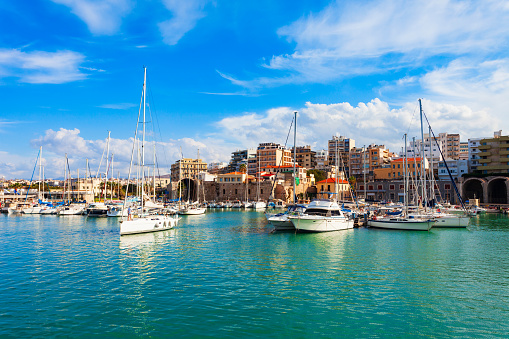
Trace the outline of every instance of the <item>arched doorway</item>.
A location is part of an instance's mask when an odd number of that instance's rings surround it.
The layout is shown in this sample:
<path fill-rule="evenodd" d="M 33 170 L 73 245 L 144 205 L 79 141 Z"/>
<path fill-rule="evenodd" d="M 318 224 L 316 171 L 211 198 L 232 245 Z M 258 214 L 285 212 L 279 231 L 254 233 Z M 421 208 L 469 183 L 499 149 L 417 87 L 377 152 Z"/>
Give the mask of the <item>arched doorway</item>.
<path fill-rule="evenodd" d="M 179 191 L 181 186 L 182 190 L 181 195 L 182 201 L 192 201 L 196 200 L 197 195 L 196 194 L 197 189 L 197 185 L 195 181 L 194 180 L 189 178 L 184 178 L 186 179 L 182 179 L 178 189 L 177 188 L 177 192 Z"/>
<path fill-rule="evenodd" d="M 471 178 L 466 181 L 463 185 L 463 197 L 462 197 L 464 201 L 471 199 L 479 199 L 479 203 L 484 203 L 483 188 L 483 181 L 480 179 L 475 178 Z"/>
<path fill-rule="evenodd" d="M 490 180 L 488 184 L 488 203 L 504 204 L 508 204 L 507 197 L 507 188 L 506 184 L 507 182 L 507 178 L 495 178 Z"/>

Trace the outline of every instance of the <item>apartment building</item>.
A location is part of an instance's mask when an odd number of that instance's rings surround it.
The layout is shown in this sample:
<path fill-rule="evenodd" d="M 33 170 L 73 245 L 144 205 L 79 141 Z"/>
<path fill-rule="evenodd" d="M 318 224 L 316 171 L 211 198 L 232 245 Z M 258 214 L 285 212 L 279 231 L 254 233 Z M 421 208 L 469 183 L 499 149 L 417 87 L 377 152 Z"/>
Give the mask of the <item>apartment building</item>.
<path fill-rule="evenodd" d="M 283 146 L 279 144 L 273 143 L 260 143 L 256 151 L 256 158 L 248 158 L 248 173 L 251 175 L 255 175 L 261 168 L 265 168 L 269 166 L 293 166 L 293 159 L 290 151 Z"/>
<path fill-rule="evenodd" d="M 366 147 L 359 148 L 355 147 L 350 150 L 350 175 L 358 176 L 367 175 L 374 172 L 375 169 L 386 167 L 390 164 L 392 154 L 390 152 L 384 145 L 377 145 L 373 144 Z"/>
<path fill-rule="evenodd" d="M 316 160 L 316 152 L 311 150 L 311 146 L 307 145 L 308 146 L 304 146 L 296 147 L 296 155 L 295 153 L 297 164 L 307 169 L 313 169 L 315 168 L 317 163 Z M 293 159 L 294 153 L 294 148 L 291 148 L 291 155 Z"/>
<path fill-rule="evenodd" d="M 207 164 L 201 159 L 184 158 L 177 161 L 171 165 L 171 178 L 172 182 L 177 182 L 182 179 L 188 178 L 193 179 L 197 179 L 200 172 L 205 172 L 207 169 Z"/>
<path fill-rule="evenodd" d="M 345 168 L 346 173 L 350 173 L 349 163 L 350 155 L 350 150 L 355 147 L 355 140 L 341 136 L 333 136 L 331 140 L 328 141 L 328 161 L 329 165 L 333 165 L 337 164 L 341 168 Z M 336 154 L 340 155 L 336 164 Z"/>
<path fill-rule="evenodd" d="M 484 174 L 509 173 L 509 136 L 502 136 L 502 131 L 496 131 L 493 138 L 480 139 L 479 154 L 479 163 L 477 170 Z"/>

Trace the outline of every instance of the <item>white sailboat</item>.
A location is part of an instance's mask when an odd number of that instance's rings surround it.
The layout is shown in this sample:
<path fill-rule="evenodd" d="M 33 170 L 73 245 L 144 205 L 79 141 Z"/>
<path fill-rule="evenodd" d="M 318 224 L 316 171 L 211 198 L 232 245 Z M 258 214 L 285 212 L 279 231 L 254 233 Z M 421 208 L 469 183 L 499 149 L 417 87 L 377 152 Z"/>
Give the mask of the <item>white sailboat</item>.
<path fill-rule="evenodd" d="M 369 227 L 386 229 L 399 230 L 429 231 L 435 222 L 432 217 L 410 216 L 408 212 L 408 180 L 407 169 L 408 165 L 407 158 L 407 136 L 405 133 L 404 138 L 405 147 L 404 170 L 404 209 L 402 215 L 394 216 L 379 217 L 373 216 L 368 222 Z"/>
<path fill-rule="evenodd" d="M 144 68 L 143 97 L 143 124 L 141 151 L 141 176 L 142 180 L 141 187 L 141 215 L 136 217 L 131 214 L 130 207 L 126 207 L 126 203 L 128 198 L 127 189 L 123 209 L 127 209 L 128 213 L 127 218 L 123 216 L 120 225 L 120 236 L 125 235 L 161 231 L 170 229 L 174 227 L 178 224 L 179 217 L 176 215 L 161 214 L 149 215 L 145 215 L 144 210 L 144 163 L 145 155 L 144 151 L 145 137 L 145 127 L 146 121 L 145 117 L 146 109 L 146 68 Z M 128 183 L 130 178 L 134 152 L 136 142 L 134 142 L 131 158 L 131 164 L 129 172 Z M 136 141 L 138 129 L 136 129 L 134 140 Z"/>
<path fill-rule="evenodd" d="M 307 207 L 300 205 L 296 205 L 296 134 L 297 116 L 297 112 L 294 112 L 294 150 L 293 173 L 293 205 L 289 206 L 286 212 L 282 213 L 272 214 L 266 214 L 267 221 L 273 225 L 276 231 L 284 231 L 295 230 L 295 227 L 289 217 L 293 215 L 300 215 L 304 213 Z"/>

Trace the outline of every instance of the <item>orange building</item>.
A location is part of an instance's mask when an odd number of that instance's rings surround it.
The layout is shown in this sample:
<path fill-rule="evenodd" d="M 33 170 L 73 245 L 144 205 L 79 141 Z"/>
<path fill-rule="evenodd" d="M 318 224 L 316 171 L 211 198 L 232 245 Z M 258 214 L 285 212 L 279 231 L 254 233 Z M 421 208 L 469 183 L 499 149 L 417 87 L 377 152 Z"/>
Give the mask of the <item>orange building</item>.
<path fill-rule="evenodd" d="M 324 180 L 320 181 L 316 184 L 317 188 L 317 192 L 318 198 L 334 198 L 335 189 L 336 185 L 336 181 L 337 179 L 338 195 L 339 195 L 338 199 L 341 200 L 350 197 L 350 186 L 347 180 L 333 178 L 329 178 Z"/>

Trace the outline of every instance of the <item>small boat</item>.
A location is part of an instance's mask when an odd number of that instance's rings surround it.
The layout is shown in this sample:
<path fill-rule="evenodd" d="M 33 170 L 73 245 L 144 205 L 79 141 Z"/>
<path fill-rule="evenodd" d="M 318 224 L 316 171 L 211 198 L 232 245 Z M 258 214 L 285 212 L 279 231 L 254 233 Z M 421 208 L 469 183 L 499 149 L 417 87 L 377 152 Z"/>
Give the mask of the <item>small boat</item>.
<path fill-rule="evenodd" d="M 273 225 L 275 230 L 277 231 L 296 230 L 292 222 L 289 218 L 289 216 L 298 215 L 302 215 L 306 209 L 306 205 L 290 205 L 284 213 L 271 214 L 267 213 L 266 216 L 268 222 Z"/>
<path fill-rule="evenodd" d="M 266 202 L 262 201 L 255 201 L 257 202 L 253 202 L 251 206 L 254 209 L 265 209 L 266 207 Z"/>
<path fill-rule="evenodd" d="M 434 224 L 435 220 L 431 218 L 427 219 L 423 218 L 418 218 L 399 216 L 401 217 L 374 217 L 367 222 L 369 227 L 386 229 L 401 230 L 429 231 Z"/>
<path fill-rule="evenodd" d="M 76 204 L 68 204 L 61 207 L 57 213 L 57 215 L 61 216 L 70 215 L 79 215 L 86 214 L 86 205 L 83 203 L 78 203 Z"/>
<path fill-rule="evenodd" d="M 333 200 L 321 199 L 317 199 L 310 202 L 304 214 L 298 215 L 292 215 L 288 217 L 291 221 L 297 231 L 314 232 L 326 232 L 353 229 L 353 220 L 345 216 L 341 208 L 337 202 Z"/>
<path fill-rule="evenodd" d="M 92 217 L 107 217 L 108 207 L 108 206 L 103 203 L 98 202 L 100 203 L 92 203 L 87 207 L 86 212 L 87 216 Z"/>

